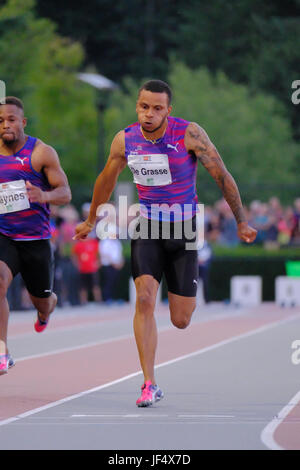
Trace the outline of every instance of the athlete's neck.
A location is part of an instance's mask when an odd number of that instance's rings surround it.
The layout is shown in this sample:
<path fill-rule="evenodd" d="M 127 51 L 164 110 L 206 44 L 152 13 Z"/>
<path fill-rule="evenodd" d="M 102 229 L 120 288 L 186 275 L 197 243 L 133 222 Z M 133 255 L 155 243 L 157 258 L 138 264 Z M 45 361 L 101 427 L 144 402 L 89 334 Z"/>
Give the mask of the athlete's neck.
<path fill-rule="evenodd" d="M 149 132 L 146 131 L 142 126 L 141 124 L 140 128 L 143 136 L 147 141 L 153 142 L 151 143 L 156 143 L 156 142 L 164 137 L 166 130 L 168 126 L 168 120 L 165 120 L 167 121 L 163 123 L 163 125 L 153 131 Z"/>
<path fill-rule="evenodd" d="M 11 142 L 3 141 L 1 138 L 0 143 L 0 154 L 14 155 L 15 154 L 24 147 L 25 144 L 29 136 L 25 135 L 19 139 Z"/>

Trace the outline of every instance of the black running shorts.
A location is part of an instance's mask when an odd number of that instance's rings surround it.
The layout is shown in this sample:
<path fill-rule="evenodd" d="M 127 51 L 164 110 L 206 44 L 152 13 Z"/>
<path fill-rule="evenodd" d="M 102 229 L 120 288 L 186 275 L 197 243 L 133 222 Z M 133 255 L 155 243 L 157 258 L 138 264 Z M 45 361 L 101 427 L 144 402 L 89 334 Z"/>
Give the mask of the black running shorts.
<path fill-rule="evenodd" d="M 160 283 L 164 273 L 169 292 L 182 296 L 191 297 L 195 297 L 197 291 L 198 269 L 197 249 L 187 249 L 187 243 L 195 242 L 196 239 L 186 238 L 182 227 L 182 236 L 179 240 L 175 227 L 183 222 L 168 223 L 170 227 L 170 235 L 162 230 L 162 222 L 157 222 L 158 226 L 154 230 L 154 235 L 150 228 L 151 222 L 145 219 L 141 219 L 135 231 L 141 233 L 141 225 L 148 226 L 148 238 L 140 237 L 131 240 L 131 266 L 133 279 L 145 274 L 151 275 Z M 195 233 L 196 227 L 196 218 L 192 220 L 193 230 Z"/>
<path fill-rule="evenodd" d="M 9 268 L 14 276 L 20 272 L 27 289 L 30 294 L 39 298 L 46 298 L 50 296 L 53 288 L 54 268 L 54 260 L 53 251 L 49 240 L 20 241 L 16 241 L 0 234 L 0 261 L 3 261 Z"/>

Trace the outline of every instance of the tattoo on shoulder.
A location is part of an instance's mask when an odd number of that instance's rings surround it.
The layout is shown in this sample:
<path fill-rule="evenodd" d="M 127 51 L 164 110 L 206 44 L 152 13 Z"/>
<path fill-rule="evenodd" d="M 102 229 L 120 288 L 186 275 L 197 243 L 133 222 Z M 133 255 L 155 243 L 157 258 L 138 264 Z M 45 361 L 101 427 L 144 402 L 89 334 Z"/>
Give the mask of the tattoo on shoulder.
<path fill-rule="evenodd" d="M 236 219 L 237 223 L 246 220 L 237 186 L 233 178 L 226 168 L 214 145 L 213 145 L 205 131 L 200 126 L 195 123 L 192 123 L 187 130 L 188 133 L 189 143 L 191 143 L 191 150 L 197 157 L 219 186 Z"/>
<path fill-rule="evenodd" d="M 207 135 L 205 131 L 200 126 L 196 124 L 192 124 L 188 130 L 188 134 L 190 138 L 193 142 L 194 146 L 193 150 L 198 157 L 198 153 L 207 152 L 211 144 L 210 140 Z"/>

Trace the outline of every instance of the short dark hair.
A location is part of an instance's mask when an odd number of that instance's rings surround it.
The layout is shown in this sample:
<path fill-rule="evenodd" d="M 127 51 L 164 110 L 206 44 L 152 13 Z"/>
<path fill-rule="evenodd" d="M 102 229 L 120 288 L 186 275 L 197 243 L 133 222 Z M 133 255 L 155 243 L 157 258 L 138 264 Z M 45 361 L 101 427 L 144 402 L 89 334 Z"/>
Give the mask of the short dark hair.
<path fill-rule="evenodd" d="M 170 105 L 172 98 L 172 92 L 170 86 L 165 82 L 161 80 L 149 80 L 140 87 L 138 96 L 141 92 L 143 90 L 150 91 L 156 93 L 166 93 L 168 97 L 168 101 Z"/>
<path fill-rule="evenodd" d="M 24 109 L 23 102 L 18 98 L 14 96 L 7 96 L 2 100 L 0 101 L 0 105 L 11 104 L 9 105 L 14 105 L 23 110 L 24 112 Z"/>

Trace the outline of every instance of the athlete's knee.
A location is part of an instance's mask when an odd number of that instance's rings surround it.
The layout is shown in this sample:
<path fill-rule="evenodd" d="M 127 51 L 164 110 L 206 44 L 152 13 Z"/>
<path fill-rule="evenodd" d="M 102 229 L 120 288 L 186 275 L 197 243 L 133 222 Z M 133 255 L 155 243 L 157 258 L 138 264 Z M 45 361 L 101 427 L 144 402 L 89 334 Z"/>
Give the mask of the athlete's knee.
<path fill-rule="evenodd" d="M 8 289 L 9 283 L 6 276 L 5 276 L 0 273 L 0 299 L 2 299 L 6 298 Z"/>
<path fill-rule="evenodd" d="M 36 309 L 42 314 L 47 314 L 52 313 L 56 305 L 57 301 L 57 297 L 55 293 L 52 293 L 50 297 L 45 298 L 41 298 L 35 297 L 31 295 L 31 299 Z"/>
<path fill-rule="evenodd" d="M 171 320 L 174 326 L 180 329 L 184 329 L 188 327 L 191 321 L 192 314 L 195 309 L 195 304 L 188 309 L 189 310 L 182 308 L 184 309 L 179 309 L 175 312 L 171 312 Z"/>
<path fill-rule="evenodd" d="M 186 316 L 175 317 L 171 318 L 171 320 L 174 326 L 180 329 L 184 329 L 187 328 L 190 323 L 191 317 L 186 315 Z"/>
<path fill-rule="evenodd" d="M 13 276 L 11 271 L 8 267 L 4 262 L 0 261 L 0 299 L 2 300 L 6 298 L 8 289 L 13 279 Z"/>
<path fill-rule="evenodd" d="M 136 300 L 137 306 L 139 311 L 144 313 L 151 312 L 154 308 L 155 304 L 155 300 L 152 293 L 148 290 L 142 290 L 144 291 L 137 292 Z"/>
<path fill-rule="evenodd" d="M 155 306 L 157 291 L 158 287 L 158 283 L 150 276 L 145 275 L 136 279 L 135 283 L 136 289 L 136 303 L 137 311 L 147 313 L 145 312 L 150 312 L 154 310 Z"/>

